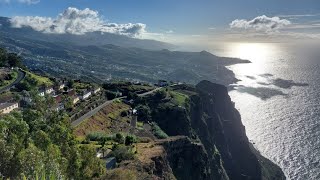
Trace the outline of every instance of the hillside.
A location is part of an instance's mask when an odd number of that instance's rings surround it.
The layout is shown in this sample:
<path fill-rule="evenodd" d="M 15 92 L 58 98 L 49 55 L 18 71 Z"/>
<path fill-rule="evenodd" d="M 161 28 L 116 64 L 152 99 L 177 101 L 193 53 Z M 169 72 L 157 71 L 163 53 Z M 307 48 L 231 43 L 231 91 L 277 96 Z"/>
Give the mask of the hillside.
<path fill-rule="evenodd" d="M 98 33 L 89 33 L 84 35 L 56 34 L 47 34 L 35 31 L 29 28 L 12 28 L 7 18 L 0 18 L 0 46 L 4 47 L 16 53 L 21 53 L 24 57 L 24 64 L 30 69 L 43 71 L 54 76 L 67 77 L 86 80 L 100 83 L 112 80 L 124 79 L 130 81 L 144 81 L 153 83 L 160 79 L 184 82 L 192 84 L 196 84 L 202 80 L 207 80 L 226 85 L 236 82 L 236 80 L 232 71 L 228 70 L 225 66 L 237 63 L 246 63 L 250 62 L 238 59 L 218 57 L 211 54 L 205 51 L 199 52 L 189 52 L 169 51 L 170 47 L 158 45 L 162 43 L 146 40 L 136 39 L 109 34 L 102 35 Z M 122 44 L 132 42 L 131 45 Z M 111 38 L 108 36 L 114 36 L 118 38 Z M 111 39 L 119 39 L 116 41 Z M 117 43 L 118 41 L 123 43 Z"/>
<path fill-rule="evenodd" d="M 138 115 L 138 123 L 136 128 L 130 124 L 131 115 L 121 115 L 123 111 L 127 111 L 128 106 L 119 102 L 107 107 L 75 128 L 75 134 L 86 143 L 100 143 L 102 139 L 106 138 L 106 152 L 112 151 L 106 157 L 115 156 L 119 160 L 115 169 L 108 170 L 105 178 L 112 179 L 122 178 L 127 179 L 181 179 L 185 180 L 202 179 L 229 179 L 233 180 L 244 179 L 286 179 L 280 168 L 270 161 L 262 156 L 253 148 L 245 134 L 245 128 L 242 124 L 240 115 L 230 98 L 226 87 L 205 80 L 195 86 L 189 85 L 177 85 L 163 89 L 150 96 L 136 98 L 131 106 L 137 109 Z M 119 132 L 127 136 L 134 136 L 137 140 L 133 145 L 125 146 L 118 144 L 119 141 L 114 138 Z M 119 151 L 118 147 L 122 147 L 122 152 L 129 156 L 112 153 Z M 130 152 L 134 153 L 129 157 Z"/>

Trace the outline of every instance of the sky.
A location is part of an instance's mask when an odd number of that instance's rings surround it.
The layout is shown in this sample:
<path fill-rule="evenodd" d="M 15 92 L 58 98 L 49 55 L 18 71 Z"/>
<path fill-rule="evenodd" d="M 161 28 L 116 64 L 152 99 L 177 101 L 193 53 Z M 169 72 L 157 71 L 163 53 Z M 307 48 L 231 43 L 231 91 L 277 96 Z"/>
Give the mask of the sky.
<path fill-rule="evenodd" d="M 53 0 L 0 0 L 0 16 L 10 17 L 15 20 L 11 23 L 16 27 L 29 26 L 45 33 L 69 33 L 82 34 L 86 32 L 95 31 L 111 32 L 138 38 L 153 39 L 175 43 L 188 43 L 192 42 L 203 43 L 207 41 L 274 41 L 305 40 L 320 39 L 320 0 L 314 0 L 205 0 Z"/>

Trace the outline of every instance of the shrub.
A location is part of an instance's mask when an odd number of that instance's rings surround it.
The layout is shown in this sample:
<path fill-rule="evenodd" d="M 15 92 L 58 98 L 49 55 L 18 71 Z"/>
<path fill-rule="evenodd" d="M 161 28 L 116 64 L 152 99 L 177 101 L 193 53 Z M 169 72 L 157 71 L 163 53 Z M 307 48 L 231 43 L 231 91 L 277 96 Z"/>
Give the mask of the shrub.
<path fill-rule="evenodd" d="M 124 160 L 130 160 L 134 158 L 134 152 L 133 154 L 132 150 L 130 146 L 117 145 L 119 146 L 114 146 L 113 150 L 110 154 L 109 156 L 111 157 L 115 157 L 118 163 L 119 162 L 120 162 Z"/>
<path fill-rule="evenodd" d="M 109 101 L 110 100 L 111 100 L 117 97 L 117 94 L 114 92 L 107 90 L 105 91 L 105 95 Z"/>
<path fill-rule="evenodd" d="M 86 137 L 87 140 L 94 141 L 105 141 L 103 140 L 107 141 L 112 139 L 112 137 L 107 135 L 108 134 L 106 134 L 102 132 L 95 132 L 88 134 Z"/>
<path fill-rule="evenodd" d="M 160 139 L 164 139 L 169 137 L 154 121 L 152 124 L 152 131 L 155 136 Z"/>
<path fill-rule="evenodd" d="M 128 146 L 132 144 L 137 142 L 137 141 L 136 137 L 131 135 L 127 135 L 125 139 L 125 145 Z"/>
<path fill-rule="evenodd" d="M 137 110 L 138 116 L 138 120 L 146 122 L 151 120 L 151 111 L 149 107 L 144 105 L 141 105 L 136 108 Z"/>
<path fill-rule="evenodd" d="M 123 111 L 122 111 L 120 115 L 122 116 L 120 117 L 123 117 L 128 116 L 128 112 L 125 110 Z"/>
<path fill-rule="evenodd" d="M 120 133 L 117 133 L 114 138 L 114 141 L 118 142 L 119 144 L 123 144 L 125 140 L 124 136 Z"/>

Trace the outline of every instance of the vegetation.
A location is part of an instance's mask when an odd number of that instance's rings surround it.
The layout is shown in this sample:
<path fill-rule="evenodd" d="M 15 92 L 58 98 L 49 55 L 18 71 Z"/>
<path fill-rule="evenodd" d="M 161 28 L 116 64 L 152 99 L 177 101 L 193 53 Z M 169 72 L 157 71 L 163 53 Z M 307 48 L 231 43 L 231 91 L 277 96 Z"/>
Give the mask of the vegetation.
<path fill-rule="evenodd" d="M 100 159 L 96 158 L 96 153 L 93 147 L 89 146 L 82 147 L 78 147 L 70 126 L 68 117 L 62 114 L 58 114 L 48 108 L 52 103 L 51 99 L 39 98 L 34 97 L 36 104 L 30 109 L 26 109 L 21 113 L 16 112 L 0 117 L 0 178 L 20 179 L 24 178 L 29 179 L 34 179 L 48 177 L 56 177 L 56 179 L 89 179 L 100 176 L 104 173 L 105 169 Z"/>
<path fill-rule="evenodd" d="M 169 137 L 168 136 L 157 124 L 158 123 L 153 122 L 152 125 L 152 131 L 155 136 L 160 139 L 164 139 Z"/>
<path fill-rule="evenodd" d="M 21 57 L 14 53 L 8 53 L 6 49 L 2 48 L 0 48 L 0 67 L 16 67 L 25 68 L 23 64 L 22 65 L 22 61 Z"/>
<path fill-rule="evenodd" d="M 113 149 L 109 156 L 111 157 L 115 157 L 118 163 L 119 162 L 126 160 L 130 160 L 134 159 L 134 156 L 135 152 L 131 146 L 117 145 L 113 147 Z"/>

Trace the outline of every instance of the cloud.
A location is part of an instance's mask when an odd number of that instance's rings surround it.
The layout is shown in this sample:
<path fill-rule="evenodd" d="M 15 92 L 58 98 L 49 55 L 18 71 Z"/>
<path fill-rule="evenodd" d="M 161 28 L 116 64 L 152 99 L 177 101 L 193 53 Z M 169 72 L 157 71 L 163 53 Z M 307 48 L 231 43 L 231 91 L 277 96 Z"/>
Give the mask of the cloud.
<path fill-rule="evenodd" d="M 11 25 L 15 28 L 30 27 L 35 30 L 45 33 L 64 34 L 66 33 L 80 35 L 84 34 L 88 32 L 93 32 L 97 31 L 125 35 L 132 37 L 138 37 L 144 33 L 146 33 L 146 25 L 141 23 L 128 23 L 124 24 L 110 23 L 105 22 L 102 18 L 97 11 L 92 10 L 88 8 L 81 10 L 73 7 L 69 7 L 60 14 L 55 18 L 35 16 L 16 16 L 10 19 Z"/>
<path fill-rule="evenodd" d="M 278 17 L 283 18 L 294 18 L 307 17 L 311 17 L 320 16 L 320 14 L 292 14 L 290 15 L 278 15 Z"/>
<path fill-rule="evenodd" d="M 21 3 L 25 3 L 31 5 L 32 4 L 36 4 L 40 2 L 40 0 L 17 0 Z"/>
<path fill-rule="evenodd" d="M 174 31 L 172 30 L 167 30 L 169 31 L 165 31 L 165 33 L 170 34 L 174 33 Z"/>
<path fill-rule="evenodd" d="M 260 16 L 259 16 L 251 20 L 239 19 L 237 19 L 233 21 L 229 24 L 230 28 L 235 29 L 246 30 L 262 32 L 272 32 L 276 31 L 281 28 L 282 28 L 291 24 L 291 23 L 289 20 L 285 19 L 281 19 L 278 17 L 268 17 L 264 15 Z"/>
<path fill-rule="evenodd" d="M 0 0 L 0 3 L 4 3 L 8 4 L 12 2 L 17 2 L 26 4 L 30 5 L 35 4 L 37 4 L 41 1 L 39 0 Z"/>

